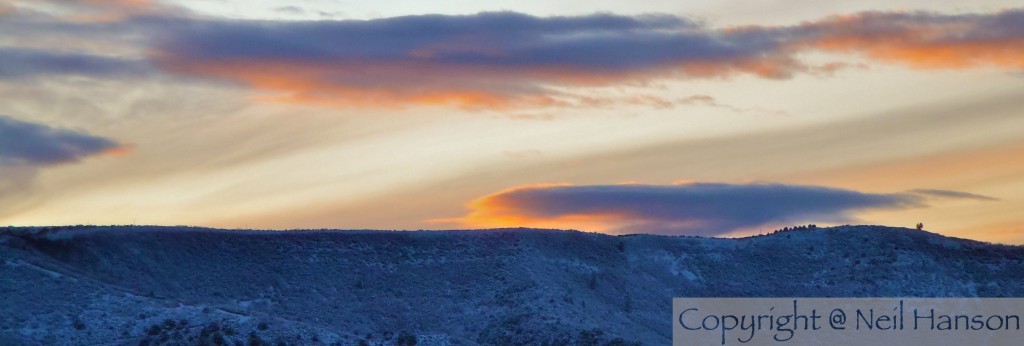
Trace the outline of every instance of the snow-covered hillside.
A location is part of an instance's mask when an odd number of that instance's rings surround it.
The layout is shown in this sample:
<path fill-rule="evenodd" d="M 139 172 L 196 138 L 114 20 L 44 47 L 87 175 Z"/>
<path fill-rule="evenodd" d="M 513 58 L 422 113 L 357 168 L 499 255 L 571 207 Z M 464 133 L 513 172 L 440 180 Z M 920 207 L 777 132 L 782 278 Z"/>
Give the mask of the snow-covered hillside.
<path fill-rule="evenodd" d="M 158 344 L 297 345 L 508 345 L 531 344 L 564 345 L 663 345 L 671 341 L 671 298 L 691 296 L 789 296 L 812 297 L 889 296 L 1024 296 L 1024 247 L 995 245 L 945 237 L 921 231 L 869 226 L 848 226 L 785 232 L 743 239 L 715 239 L 645 235 L 615 236 L 568 231 L 520 229 L 477 231 L 311 231 L 267 232 L 161 227 L 0 228 L 0 345 L 154 345 Z"/>

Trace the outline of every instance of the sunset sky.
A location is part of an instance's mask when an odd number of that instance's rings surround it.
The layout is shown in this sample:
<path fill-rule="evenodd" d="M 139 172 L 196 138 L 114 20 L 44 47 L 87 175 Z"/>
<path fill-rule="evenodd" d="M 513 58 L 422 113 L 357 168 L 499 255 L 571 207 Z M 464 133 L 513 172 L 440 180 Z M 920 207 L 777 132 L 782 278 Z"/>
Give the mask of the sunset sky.
<path fill-rule="evenodd" d="M 922 221 L 928 230 L 947 235 L 1001 243 L 1024 244 L 1024 10 L 1019 1 L 821 0 L 582 1 L 104 0 L 0 0 L 0 225 L 145 224 L 274 229 L 314 228 L 431 229 L 514 227 L 568 228 L 617 234 L 634 233 L 740 237 L 798 224 L 876 224 L 910 227 Z"/>

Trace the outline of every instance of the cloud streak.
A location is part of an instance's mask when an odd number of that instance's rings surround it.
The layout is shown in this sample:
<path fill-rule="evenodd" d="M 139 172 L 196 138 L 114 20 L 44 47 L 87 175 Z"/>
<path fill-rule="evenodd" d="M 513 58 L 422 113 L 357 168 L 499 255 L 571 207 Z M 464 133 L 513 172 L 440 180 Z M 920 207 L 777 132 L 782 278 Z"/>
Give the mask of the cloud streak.
<path fill-rule="evenodd" d="M 65 21 L 83 23 L 105 23 L 121 21 L 136 16 L 151 14 L 159 12 L 166 12 L 172 8 L 147 0 L 29 0 L 0 0 L 0 14 L 3 14 L 2 8 L 7 1 L 10 12 L 23 12 L 34 15 L 42 15 L 53 16 Z"/>
<path fill-rule="evenodd" d="M 472 227 L 530 226 L 535 227 L 572 228 L 613 233 L 657 233 L 664 234 L 714 236 L 761 226 L 767 227 L 800 222 L 846 222 L 852 220 L 855 212 L 871 209 L 898 209 L 924 206 L 922 197 L 912 194 L 879 194 L 816 186 L 754 183 L 750 184 L 697 183 L 670 185 L 540 185 L 515 188 L 481 198 L 470 204 L 471 213 L 458 221 Z"/>
<path fill-rule="evenodd" d="M 982 201 L 999 201 L 999 199 L 993 197 L 965 192 L 948 190 L 930 189 L 916 189 L 909 191 L 912 193 L 933 197 L 956 199 L 964 199 Z"/>
<path fill-rule="evenodd" d="M 85 54 L 51 52 L 46 50 L 7 48 L 0 48 L 0 77 L 15 79 L 28 78 L 52 75 L 100 77 L 134 77 L 151 72 L 144 61 Z"/>
<path fill-rule="evenodd" d="M 831 73 L 848 65 L 839 61 L 817 66 L 799 58 L 803 52 L 823 52 L 860 55 L 876 62 L 906 65 L 915 68 L 967 68 L 985 66 L 1019 71 L 1024 65 L 1024 10 L 1010 10 L 992 14 L 947 15 L 925 12 L 869 12 L 827 18 L 794 26 L 713 28 L 685 18 L 666 15 L 628 16 L 605 14 L 571 17 L 540 17 L 507 12 L 457 16 L 435 15 L 411 16 L 359 21 L 355 20 L 300 22 L 200 20 L 166 31 L 152 54 L 163 68 L 176 73 L 227 80 L 278 93 L 278 100 L 366 107 L 400 107 L 406 105 L 439 105 L 473 108 L 564 107 L 590 103 L 573 92 L 573 88 L 638 85 L 666 79 L 721 78 L 744 74 L 781 80 L 802 73 Z"/>
<path fill-rule="evenodd" d="M 35 123 L 20 120 L 5 116 L 0 116 L 0 166 L 45 166 L 74 163 L 91 156 L 124 152 L 127 148 L 110 139 L 92 135 L 69 129 L 57 128 Z"/>

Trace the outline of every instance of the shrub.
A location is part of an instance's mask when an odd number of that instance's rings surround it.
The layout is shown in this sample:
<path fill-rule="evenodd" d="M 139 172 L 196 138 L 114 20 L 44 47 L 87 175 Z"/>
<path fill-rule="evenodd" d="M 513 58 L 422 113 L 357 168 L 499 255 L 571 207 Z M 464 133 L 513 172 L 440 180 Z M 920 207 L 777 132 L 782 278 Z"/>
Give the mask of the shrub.
<path fill-rule="evenodd" d="M 405 331 L 402 331 L 398 336 L 396 340 L 396 344 L 400 346 L 413 346 L 417 344 L 417 340 L 416 336 L 412 334 Z"/>
<path fill-rule="evenodd" d="M 72 320 L 72 325 L 74 329 L 79 330 L 84 330 L 86 327 L 85 323 L 80 319 L 76 317 Z"/>
<path fill-rule="evenodd" d="M 227 344 L 224 338 L 220 333 L 217 333 L 213 335 L 213 340 L 212 340 L 215 345 L 223 345 Z"/>
<path fill-rule="evenodd" d="M 148 335 L 154 336 L 160 334 L 161 330 L 161 329 L 160 325 L 155 324 L 151 326 L 146 330 L 146 331 Z"/>
<path fill-rule="evenodd" d="M 595 329 L 587 331 L 587 330 L 580 331 L 578 336 L 577 345 L 582 346 L 599 346 L 604 335 L 604 331 L 600 329 Z"/>
<path fill-rule="evenodd" d="M 249 338 L 249 343 L 248 341 L 249 346 L 262 346 L 265 342 L 253 332 L 254 333 L 250 333 Z"/>

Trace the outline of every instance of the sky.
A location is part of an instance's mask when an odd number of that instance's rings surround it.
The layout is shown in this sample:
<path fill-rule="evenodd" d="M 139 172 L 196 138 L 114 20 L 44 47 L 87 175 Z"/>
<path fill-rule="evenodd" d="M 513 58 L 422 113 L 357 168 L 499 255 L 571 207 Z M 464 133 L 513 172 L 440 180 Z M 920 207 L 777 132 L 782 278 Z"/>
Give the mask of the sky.
<path fill-rule="evenodd" d="M 614 234 L 642 233 L 730 237 L 758 234 L 793 225 L 875 224 L 911 227 L 921 221 L 929 232 L 998 243 L 1024 244 L 1024 113 L 1024 9 L 1018 1 L 777 1 L 514 1 L 24 0 L 0 0 L 0 225 L 117 224 L 193 225 L 232 228 L 444 229 L 518 227 L 573 229 Z"/>

